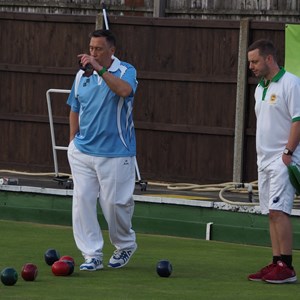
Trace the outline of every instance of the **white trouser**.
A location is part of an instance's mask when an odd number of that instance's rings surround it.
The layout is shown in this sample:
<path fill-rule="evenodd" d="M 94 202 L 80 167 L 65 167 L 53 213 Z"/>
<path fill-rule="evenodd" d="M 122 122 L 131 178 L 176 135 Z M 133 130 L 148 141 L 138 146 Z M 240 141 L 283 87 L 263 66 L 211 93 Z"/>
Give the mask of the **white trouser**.
<path fill-rule="evenodd" d="M 134 209 L 133 195 L 135 183 L 135 157 L 129 157 L 107 158 L 87 155 L 81 152 L 75 147 L 74 142 L 71 142 L 68 148 L 68 157 L 72 173 L 74 186 L 72 215 L 74 239 L 78 248 L 82 253 L 85 258 L 96 257 L 103 259 L 102 251 L 104 243 L 103 238 L 97 216 L 97 199 L 99 196 L 99 202 L 104 216 L 108 224 L 110 242 L 118 249 L 125 249 L 135 247 L 136 243 L 136 238 L 135 233 L 132 229 L 131 221 Z"/>

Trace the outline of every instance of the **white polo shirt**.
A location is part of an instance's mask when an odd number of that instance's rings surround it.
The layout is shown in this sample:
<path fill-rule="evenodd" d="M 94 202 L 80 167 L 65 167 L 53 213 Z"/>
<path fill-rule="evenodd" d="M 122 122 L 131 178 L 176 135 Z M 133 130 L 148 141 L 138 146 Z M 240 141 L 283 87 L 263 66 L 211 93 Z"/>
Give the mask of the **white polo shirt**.
<path fill-rule="evenodd" d="M 256 145 L 258 170 L 262 170 L 280 156 L 281 156 L 287 144 L 292 123 L 295 122 L 300 121 L 300 78 L 297 77 L 281 68 L 279 72 L 270 82 L 265 84 L 262 79 L 255 90 L 255 111 L 257 119 Z M 300 147 L 298 146 L 295 150 L 292 158 L 294 162 L 300 162 Z"/>

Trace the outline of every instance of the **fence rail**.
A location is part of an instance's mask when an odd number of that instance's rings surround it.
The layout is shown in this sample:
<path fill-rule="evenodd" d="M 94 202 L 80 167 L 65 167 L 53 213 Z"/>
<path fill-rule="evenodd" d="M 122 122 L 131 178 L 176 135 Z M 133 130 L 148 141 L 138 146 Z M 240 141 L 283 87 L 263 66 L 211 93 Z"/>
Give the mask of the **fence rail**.
<path fill-rule="evenodd" d="M 270 21 L 295 22 L 299 22 L 300 0 L 286 0 L 282 1 L 274 0 L 240 0 L 236 1 L 228 0 L 168 0 L 127 0 L 123 1 L 107 0 L 105 2 L 109 15 L 122 16 L 127 15 L 131 16 L 158 17 L 189 19 L 220 20 L 239 20 L 246 17 L 252 18 L 253 20 Z M 102 9 L 102 1 L 96 0 L 75 1 L 63 0 L 59 1 L 53 0 L 34 0 L 30 1 L 26 0 L 10 1 L 4 0 L 0 0 L 0 11 L 5 12 L 33 13 L 44 14 L 59 14 L 64 15 L 69 14 L 73 15 L 96 16 Z"/>

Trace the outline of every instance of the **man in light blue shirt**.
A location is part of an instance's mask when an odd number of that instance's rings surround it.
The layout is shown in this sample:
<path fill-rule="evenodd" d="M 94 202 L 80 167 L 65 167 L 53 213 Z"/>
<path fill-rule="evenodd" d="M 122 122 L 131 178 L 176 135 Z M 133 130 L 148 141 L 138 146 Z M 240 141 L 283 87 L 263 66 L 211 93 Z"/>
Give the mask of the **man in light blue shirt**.
<path fill-rule="evenodd" d="M 120 268 L 127 264 L 137 247 L 135 233 L 132 229 L 131 221 L 134 208 L 133 194 L 135 183 L 135 166 L 136 144 L 134 127 L 132 115 L 134 96 L 137 87 L 136 70 L 132 65 L 121 61 L 114 56 L 116 45 L 115 38 L 109 30 L 97 30 L 90 34 L 89 54 L 82 54 L 78 55 L 81 67 L 76 76 L 67 102 L 70 107 L 70 143 L 68 149 L 68 157 L 71 168 L 74 185 L 73 200 L 73 230 L 75 241 L 85 260 L 79 269 L 90 271 L 98 270 L 103 268 L 103 255 L 102 251 L 104 242 L 97 216 L 97 198 L 108 225 L 110 241 L 116 249 L 109 261 L 108 266 L 114 268 Z"/>

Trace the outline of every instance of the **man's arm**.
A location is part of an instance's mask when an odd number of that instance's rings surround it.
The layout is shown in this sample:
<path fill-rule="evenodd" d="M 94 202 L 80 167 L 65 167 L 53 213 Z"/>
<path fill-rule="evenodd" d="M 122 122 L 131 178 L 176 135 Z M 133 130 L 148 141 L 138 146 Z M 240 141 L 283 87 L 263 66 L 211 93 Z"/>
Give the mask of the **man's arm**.
<path fill-rule="evenodd" d="M 121 97 L 127 98 L 131 93 L 132 91 L 132 88 L 129 83 L 113 75 L 109 72 L 107 70 L 102 76 L 102 77 L 111 90 L 116 94 Z"/>
<path fill-rule="evenodd" d="M 79 130 L 79 114 L 71 110 L 69 115 L 69 119 L 70 137 L 70 143 L 73 140 L 76 134 Z"/>
<path fill-rule="evenodd" d="M 286 148 L 292 151 L 293 151 L 296 149 L 300 142 L 300 121 L 295 121 L 297 122 L 293 122 L 291 128 L 287 145 L 286 144 Z M 290 155 L 285 155 L 285 153 L 282 157 L 283 161 L 286 165 L 288 165 L 290 164 L 292 160 L 292 156 Z"/>

